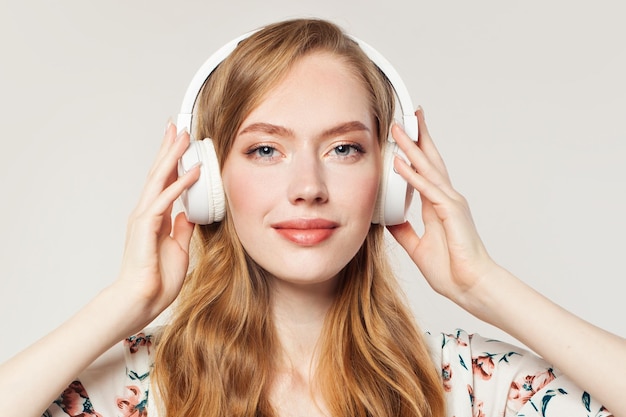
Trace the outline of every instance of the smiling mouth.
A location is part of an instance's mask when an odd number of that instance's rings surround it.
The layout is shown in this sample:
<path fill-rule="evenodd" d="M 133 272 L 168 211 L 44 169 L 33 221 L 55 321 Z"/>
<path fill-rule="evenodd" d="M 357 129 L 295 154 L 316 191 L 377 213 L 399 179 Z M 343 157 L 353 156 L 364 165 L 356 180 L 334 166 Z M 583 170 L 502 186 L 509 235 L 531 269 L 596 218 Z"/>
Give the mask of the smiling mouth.
<path fill-rule="evenodd" d="M 281 236 L 292 242 L 302 246 L 313 246 L 323 242 L 332 236 L 338 227 L 338 223 L 322 219 L 296 219 L 274 224 L 272 226 Z"/>

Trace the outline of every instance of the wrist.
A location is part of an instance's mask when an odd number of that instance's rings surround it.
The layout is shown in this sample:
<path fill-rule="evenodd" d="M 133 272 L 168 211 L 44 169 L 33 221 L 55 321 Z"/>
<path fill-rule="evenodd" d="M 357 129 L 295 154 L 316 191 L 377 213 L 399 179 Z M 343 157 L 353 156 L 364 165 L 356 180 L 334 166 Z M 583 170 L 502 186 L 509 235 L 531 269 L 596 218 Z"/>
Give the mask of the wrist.
<path fill-rule="evenodd" d="M 87 308 L 89 310 L 93 310 L 93 319 L 97 321 L 102 328 L 101 331 L 108 336 L 110 335 L 113 344 L 139 331 L 147 325 L 158 313 L 151 313 L 149 304 L 146 299 L 139 297 L 133 297 L 131 292 L 128 289 L 116 282 L 101 291 Z"/>
<path fill-rule="evenodd" d="M 500 328 L 501 326 L 498 319 L 510 303 L 510 297 L 520 289 L 518 287 L 521 282 L 507 270 L 494 262 L 493 262 L 481 271 L 478 277 L 473 285 L 461 294 L 455 302 L 467 311 L 481 320 Z"/>

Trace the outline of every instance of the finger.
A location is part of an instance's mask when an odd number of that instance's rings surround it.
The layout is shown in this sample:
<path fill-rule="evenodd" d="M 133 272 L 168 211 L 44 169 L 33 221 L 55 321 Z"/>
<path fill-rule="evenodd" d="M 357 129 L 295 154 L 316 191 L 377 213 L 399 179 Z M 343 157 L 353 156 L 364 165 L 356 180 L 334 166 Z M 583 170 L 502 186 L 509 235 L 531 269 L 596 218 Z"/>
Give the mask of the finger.
<path fill-rule="evenodd" d="M 401 158 L 397 157 L 394 161 L 394 167 L 403 177 L 408 178 L 409 183 L 419 192 L 421 196 L 429 201 L 433 211 L 437 216 L 433 216 L 428 212 L 424 212 L 423 217 L 425 229 L 425 234 L 434 235 L 443 242 L 453 240 L 451 241 L 462 242 L 470 235 L 477 235 L 468 204 L 464 197 L 455 191 L 451 196 L 440 188 L 430 182 L 418 173 L 414 172 L 410 166 Z M 424 206 L 430 210 L 429 206 Z"/>
<path fill-rule="evenodd" d="M 397 157 L 399 165 L 394 165 L 394 169 L 407 180 L 410 185 L 418 191 L 421 202 L 422 212 L 422 221 L 425 227 L 429 227 L 434 223 L 441 223 L 441 219 L 434 206 L 430 198 L 434 198 L 439 204 L 450 199 L 447 193 L 442 192 L 437 186 L 431 183 L 426 179 L 415 172 L 414 168 L 408 165 L 404 159 Z M 426 190 L 435 190 L 430 192 Z"/>
<path fill-rule="evenodd" d="M 176 180 L 178 176 L 177 169 L 178 162 L 189 145 L 189 137 L 188 132 L 184 131 L 178 135 L 172 145 L 156 164 L 148 178 L 141 195 L 138 205 L 138 210 L 142 211 L 149 207 L 155 199 L 159 196 L 162 191 Z"/>
<path fill-rule="evenodd" d="M 200 175 L 200 164 L 197 164 L 188 170 L 188 171 L 166 187 L 153 201 L 147 209 L 148 212 L 155 216 L 162 215 L 169 212 L 175 200 L 187 189 L 197 181 Z"/>
<path fill-rule="evenodd" d="M 415 144 L 399 125 L 395 124 L 392 128 L 392 134 L 396 142 L 405 154 L 414 168 L 413 171 L 416 171 L 433 183 L 442 188 L 451 191 L 452 189 L 449 179 L 446 172 L 441 172 L 429 159 L 422 149 Z"/>
<path fill-rule="evenodd" d="M 189 145 L 190 138 L 187 131 L 183 130 L 179 134 L 175 136 L 173 140 L 169 145 L 164 144 L 164 146 L 159 152 L 148 175 L 148 181 L 153 177 L 158 178 L 158 173 L 163 172 L 162 168 L 164 165 L 170 168 L 176 166 L 177 162 Z"/>
<path fill-rule="evenodd" d="M 421 205 L 422 209 L 422 220 L 425 225 L 435 222 L 441 223 L 441 221 L 436 212 L 431 201 L 427 199 L 424 195 L 420 194 Z"/>
<path fill-rule="evenodd" d="M 188 221 L 183 211 L 175 216 L 173 229 L 172 232 L 172 237 L 185 252 L 189 253 L 190 243 L 194 228 L 194 224 Z"/>
<path fill-rule="evenodd" d="M 422 150 L 434 166 L 436 166 L 439 172 L 449 180 L 448 172 L 444 161 L 435 145 L 429 132 L 429 130 L 425 120 L 424 110 L 419 106 L 415 113 L 418 120 L 418 145 Z"/>
<path fill-rule="evenodd" d="M 406 222 L 401 224 L 392 226 L 388 226 L 387 228 L 392 235 L 405 250 L 407 253 L 412 254 L 416 251 L 420 243 L 420 239 L 410 223 Z"/>
<path fill-rule="evenodd" d="M 451 187 L 445 184 L 442 185 L 434 182 L 429 178 L 422 174 L 419 170 L 417 171 L 412 167 L 400 156 L 396 156 L 394 160 L 394 169 L 416 190 L 424 197 L 430 201 L 434 205 L 436 211 L 438 206 L 449 206 L 452 204 L 463 200 L 459 193 Z"/>
<path fill-rule="evenodd" d="M 127 234 L 126 243 L 127 245 L 131 235 L 130 231 L 133 229 L 136 222 L 152 224 L 158 228 L 157 232 L 161 239 L 168 237 L 173 235 L 174 231 L 172 227 L 172 208 L 176 199 L 200 177 L 200 165 L 191 168 L 191 169 L 164 190 L 145 211 L 133 213 L 127 227 Z"/>
<path fill-rule="evenodd" d="M 163 238 L 170 236 L 172 232 L 172 217 L 173 203 L 168 206 L 166 210 L 162 213 L 161 218 L 161 226 L 159 231 L 159 235 Z"/>
<path fill-rule="evenodd" d="M 169 120 L 158 152 L 148 173 L 148 178 L 159 164 L 163 157 L 168 152 L 172 145 L 175 141 L 177 136 L 176 132 L 177 130 L 176 126 Z"/>

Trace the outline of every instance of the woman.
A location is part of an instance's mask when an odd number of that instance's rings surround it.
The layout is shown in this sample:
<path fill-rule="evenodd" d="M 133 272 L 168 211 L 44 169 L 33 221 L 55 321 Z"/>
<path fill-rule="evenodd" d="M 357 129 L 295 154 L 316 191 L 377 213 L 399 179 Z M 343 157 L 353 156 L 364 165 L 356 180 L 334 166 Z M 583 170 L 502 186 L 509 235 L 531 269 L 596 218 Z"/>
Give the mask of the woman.
<path fill-rule="evenodd" d="M 330 23 L 314 20 L 297 20 L 270 25 L 243 41 L 208 79 L 197 107 L 197 138 L 213 138 L 227 202 L 224 221 L 197 227 L 192 269 L 188 277 L 190 239 L 195 228 L 181 213 L 171 220 L 173 202 L 200 177 L 199 165 L 178 177 L 175 167 L 191 141 L 186 131 L 176 135 L 176 127 L 169 123 L 162 146 L 128 227 L 126 247 L 119 278 L 69 321 L 0 368 L 0 391 L 7 416 L 37 416 L 52 402 L 47 415 L 115 415 L 102 409 L 116 405 L 118 415 L 145 415 L 147 407 L 162 416 L 201 415 L 453 416 L 495 414 L 562 415 L 573 410 L 596 415 L 611 415 L 600 403 L 621 413 L 626 406 L 620 397 L 624 382 L 607 383 L 604 376 L 626 368 L 614 361 L 626 351 L 624 340 L 587 324 L 537 294 L 491 260 L 475 231 L 466 201 L 452 188 L 444 165 L 427 131 L 422 110 L 416 111 L 420 134 L 417 147 L 398 125 L 393 125 L 393 93 L 388 82 L 357 45 Z M 421 195 L 425 233 L 419 238 L 407 222 L 388 229 L 409 254 L 432 287 L 479 318 L 497 326 L 531 347 L 557 368 L 520 349 L 467 334 L 423 336 L 415 324 L 386 262 L 382 225 L 372 224 L 382 169 L 381 154 L 389 129 L 409 161 L 397 156 L 393 166 Z M 135 335 L 159 314 L 177 298 L 172 319 L 164 328 Z M 515 306 L 521 303 L 535 306 L 521 322 Z M 579 363 L 579 357 L 602 357 L 594 366 Z M 559 339 L 552 338 L 554 322 L 559 324 Z M 124 339 L 124 348 L 109 349 Z M 35 381 L 27 372 L 37 369 Z M 538 322 L 532 329 L 522 324 Z"/>

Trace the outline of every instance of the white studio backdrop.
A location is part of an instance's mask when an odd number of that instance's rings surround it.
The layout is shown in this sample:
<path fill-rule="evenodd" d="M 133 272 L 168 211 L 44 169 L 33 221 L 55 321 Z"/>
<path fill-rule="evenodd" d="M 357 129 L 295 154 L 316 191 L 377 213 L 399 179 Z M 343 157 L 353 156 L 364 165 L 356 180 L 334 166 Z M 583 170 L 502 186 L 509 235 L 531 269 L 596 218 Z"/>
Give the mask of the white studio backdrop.
<path fill-rule="evenodd" d="M 626 62 L 624 8 L 621 2 L 528 1 L 524 2 L 328 1 L 135 1 L 129 2 L 37 1 L 11 2 L 0 2 L 1 84 L 0 217 L 2 221 L 0 260 L 0 363 L 63 322 L 116 277 L 122 253 L 126 220 L 136 201 L 169 117 L 175 116 L 188 83 L 197 68 L 218 47 L 246 31 L 287 17 L 316 17 L 329 18 L 380 51 L 396 67 L 411 92 L 414 103 L 424 106 L 430 129 L 446 161 L 455 186 L 469 199 L 480 234 L 494 259 L 564 307 L 596 324 L 625 337 L 623 271 L 626 248 L 626 124 Z M 391 252 L 401 280 L 422 327 L 434 331 L 452 331 L 457 327 L 514 342 L 512 338 L 481 322 L 431 291 L 406 256 L 391 245 Z M 519 305 L 520 321 L 532 306 Z"/>

